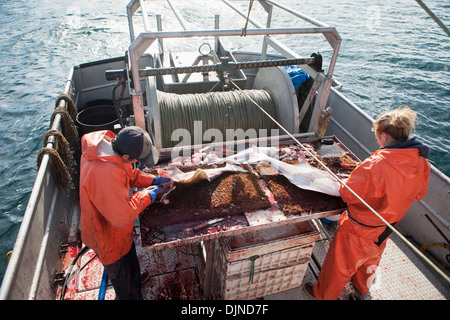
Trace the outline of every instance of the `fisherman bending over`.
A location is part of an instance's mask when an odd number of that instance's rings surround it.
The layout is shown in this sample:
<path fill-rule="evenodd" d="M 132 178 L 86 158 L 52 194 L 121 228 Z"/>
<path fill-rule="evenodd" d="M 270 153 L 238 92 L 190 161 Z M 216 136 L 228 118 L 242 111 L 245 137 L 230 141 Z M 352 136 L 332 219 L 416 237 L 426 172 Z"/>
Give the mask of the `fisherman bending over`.
<path fill-rule="evenodd" d="M 130 187 L 144 188 L 170 181 L 141 171 L 131 166 L 139 160 L 148 159 L 152 162 L 157 162 L 158 155 L 147 132 L 138 127 L 128 127 L 121 130 L 117 136 L 111 131 L 98 131 L 86 134 L 82 138 L 82 154 L 80 168 L 81 237 L 84 244 L 95 252 L 101 261 L 114 288 L 118 300 L 142 299 L 140 273 L 140 268 L 133 239 L 134 220 L 145 208 L 155 201 L 160 187 L 139 191 L 130 196 Z"/>

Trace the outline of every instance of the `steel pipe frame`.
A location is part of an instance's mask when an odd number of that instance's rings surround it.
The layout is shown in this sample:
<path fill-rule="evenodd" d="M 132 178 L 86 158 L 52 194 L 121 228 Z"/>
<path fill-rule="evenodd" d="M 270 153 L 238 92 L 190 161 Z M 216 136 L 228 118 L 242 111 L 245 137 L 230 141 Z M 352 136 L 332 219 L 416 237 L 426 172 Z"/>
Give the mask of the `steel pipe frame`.
<path fill-rule="evenodd" d="M 301 123 L 305 114 L 314 95 L 318 92 L 318 98 L 316 100 L 308 131 L 316 131 L 319 125 L 321 115 L 325 110 L 329 94 L 333 81 L 332 75 L 334 71 L 334 67 L 336 62 L 341 41 L 340 35 L 336 32 L 335 34 L 324 33 L 324 36 L 333 49 L 333 53 L 326 77 L 308 66 L 300 66 L 317 81 L 311 89 L 303 105 L 300 109 L 299 120 Z M 318 27 L 324 28 L 328 27 L 328 25 L 273 1 L 263 0 L 259 0 L 260 3 L 268 13 L 267 27 L 270 27 L 273 5 L 301 19 Z M 265 57 L 268 43 L 285 56 L 294 58 L 299 56 L 297 54 L 278 41 L 267 35 L 264 39 L 262 56 Z M 228 0 L 221 0 L 227 5 L 243 17 L 248 19 L 248 21 L 258 28 L 263 28 L 263 26 L 254 21 L 243 12 L 236 7 Z"/>
<path fill-rule="evenodd" d="M 128 50 L 133 83 L 134 83 L 134 90 L 130 93 L 132 97 L 133 108 L 135 117 L 136 125 L 144 129 L 145 127 L 143 104 L 138 63 L 138 60 L 153 43 L 156 39 L 175 38 L 206 37 L 241 36 L 243 30 L 237 29 L 229 30 L 210 30 L 188 31 L 151 32 L 141 33 L 131 44 Z M 247 36 L 293 34 L 326 34 L 335 37 L 340 37 L 334 27 L 315 27 L 313 28 L 303 28 L 247 29 Z M 327 79 L 331 80 L 328 76 L 332 76 L 327 74 Z M 331 86 L 331 81 L 329 81 Z"/>
<path fill-rule="evenodd" d="M 248 20 L 259 29 L 246 29 L 246 35 L 250 36 L 261 35 L 265 35 L 265 45 L 269 44 L 275 49 L 289 58 L 300 58 L 297 54 L 276 40 L 271 38 L 270 35 L 291 34 L 323 34 L 330 45 L 333 49 L 333 53 L 326 77 L 314 71 L 312 76 L 321 83 L 318 89 L 319 95 L 322 99 L 317 99 L 316 104 L 319 106 L 315 110 L 311 124 L 309 129 L 312 130 L 317 126 L 319 119 L 319 112 L 324 111 L 330 88 L 332 84 L 332 75 L 336 61 L 341 41 L 341 38 L 336 29 L 291 9 L 272 1 L 260 0 L 261 4 L 276 6 L 316 26 L 312 28 L 282 28 L 276 29 L 264 28 L 256 22 L 251 19 Z M 129 48 L 129 56 L 133 82 L 134 82 L 134 91 L 130 92 L 136 124 L 145 130 L 145 122 L 142 95 L 139 77 L 138 60 L 156 39 L 173 38 L 204 37 L 211 37 L 232 36 L 242 36 L 242 30 L 201 30 L 197 31 L 151 32 L 143 32 L 135 39 L 133 24 L 133 14 L 141 7 L 144 18 L 144 25 L 146 26 L 147 13 L 143 7 L 144 0 L 131 0 L 127 6 L 127 12 L 129 24 L 130 38 L 132 42 Z M 185 30 L 186 28 L 182 22 L 180 15 L 170 1 L 167 1 Z M 227 0 L 221 0 L 239 14 L 245 17 L 245 14 L 235 7 Z"/>

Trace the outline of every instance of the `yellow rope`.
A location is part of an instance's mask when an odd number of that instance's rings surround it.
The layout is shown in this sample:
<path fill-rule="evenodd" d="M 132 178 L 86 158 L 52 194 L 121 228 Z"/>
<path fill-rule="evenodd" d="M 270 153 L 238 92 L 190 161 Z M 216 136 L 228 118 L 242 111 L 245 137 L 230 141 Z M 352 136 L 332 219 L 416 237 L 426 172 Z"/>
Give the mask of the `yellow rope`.
<path fill-rule="evenodd" d="M 250 0 L 248 12 L 244 28 L 242 28 L 242 32 L 241 36 L 246 36 L 247 32 L 247 28 L 249 20 L 250 13 L 252 8 L 253 2 L 255 0 Z"/>
<path fill-rule="evenodd" d="M 450 250 L 450 245 L 444 244 L 428 243 L 426 244 L 422 246 L 421 246 L 420 250 L 422 253 L 426 253 L 425 252 L 428 247 L 437 247 L 446 248 Z"/>

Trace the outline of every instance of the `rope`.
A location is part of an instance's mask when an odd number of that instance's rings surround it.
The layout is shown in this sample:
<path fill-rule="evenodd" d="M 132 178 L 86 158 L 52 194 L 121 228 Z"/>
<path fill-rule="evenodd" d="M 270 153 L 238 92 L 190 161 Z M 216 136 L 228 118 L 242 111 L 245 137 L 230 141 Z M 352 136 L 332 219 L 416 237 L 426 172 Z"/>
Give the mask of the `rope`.
<path fill-rule="evenodd" d="M 242 28 L 242 32 L 241 36 L 246 36 L 247 32 L 247 28 L 249 20 L 250 14 L 252 8 L 253 2 L 255 0 L 250 0 L 248 12 L 244 28 Z"/>
<path fill-rule="evenodd" d="M 426 12 L 442 29 L 449 37 L 450 35 L 450 31 L 448 27 L 429 9 L 421 0 L 416 0 L 416 1 Z"/>
<path fill-rule="evenodd" d="M 249 279 L 250 284 L 253 284 L 254 275 L 255 267 L 255 261 L 261 256 L 257 255 L 253 255 L 255 256 L 251 256 L 249 259 L 251 262 L 250 270 Z"/>
<path fill-rule="evenodd" d="M 60 114 L 62 119 L 61 124 L 62 129 L 66 138 L 75 153 L 77 160 L 81 150 L 80 143 L 78 137 L 78 133 L 74 122 L 72 117 L 68 111 L 63 107 L 59 106 L 55 108 L 55 109 L 52 115 L 50 123 L 50 127 L 53 127 L 53 122 L 57 114 Z"/>
<path fill-rule="evenodd" d="M 63 161 L 67 167 L 70 173 L 75 174 L 76 172 L 77 164 L 74 158 L 73 153 L 69 144 L 65 137 L 59 131 L 54 129 L 49 129 L 45 135 L 43 141 L 44 146 L 47 145 L 48 140 L 50 136 L 55 136 L 57 143 L 55 148 Z"/>
<path fill-rule="evenodd" d="M 255 129 L 256 133 L 261 129 L 269 130 L 275 127 L 272 121 L 260 113 L 255 113 L 252 101 L 256 101 L 266 112 L 272 116 L 276 116 L 276 109 L 273 101 L 269 93 L 263 90 L 246 90 L 246 95 L 239 91 L 213 92 L 198 94 L 176 94 L 157 91 L 160 112 L 161 124 L 161 134 L 163 147 L 171 147 L 178 143 L 171 140 L 171 136 L 174 131 L 179 128 L 187 129 L 189 133 L 197 133 L 194 127 L 196 121 L 201 121 L 202 125 L 202 138 L 204 132 L 209 129 L 218 129 L 225 138 L 226 129 L 242 129 L 244 132 L 250 128 Z"/>
<path fill-rule="evenodd" d="M 450 277 L 448 276 L 440 269 L 433 263 L 419 250 L 410 242 L 397 230 L 390 224 L 366 202 L 348 186 L 321 161 L 309 150 L 305 147 L 286 129 L 276 120 L 253 100 L 249 97 L 250 100 L 268 117 L 275 123 L 296 143 L 306 152 L 312 157 L 344 187 L 375 215 L 390 229 L 406 243 L 411 249 L 413 251 L 426 262 L 445 280 L 450 283 Z M 231 83 L 239 90 L 244 91 L 237 86 L 234 82 L 230 80 Z"/>
<path fill-rule="evenodd" d="M 78 133 L 74 122 L 76 118 L 77 112 L 76 107 L 71 98 L 66 94 L 62 94 L 55 100 L 55 109 L 52 115 L 49 127 L 53 127 L 53 123 L 57 114 L 59 114 L 61 118 L 60 124 L 65 135 L 63 135 L 60 131 L 53 129 L 48 130 L 45 135 L 43 140 L 44 146 L 39 152 L 37 160 L 37 166 L 40 167 L 44 155 L 46 154 L 50 157 L 51 169 L 56 182 L 61 189 L 65 190 L 67 195 L 74 186 L 71 175 L 76 173 L 77 167 L 77 161 L 74 159 L 79 159 L 81 152 L 80 143 L 78 137 Z M 54 148 L 46 146 L 51 136 L 55 138 Z M 58 105 L 63 99 L 66 103 L 66 108 Z"/>
<path fill-rule="evenodd" d="M 449 250 L 450 250 L 450 245 L 445 244 L 433 243 L 428 243 L 422 246 L 421 246 L 420 250 L 423 254 L 425 252 L 428 247 L 436 247 L 445 248 Z"/>
<path fill-rule="evenodd" d="M 48 147 L 43 147 L 39 152 L 37 160 L 37 165 L 39 169 L 43 157 L 45 154 L 49 155 L 51 162 L 51 166 L 52 172 L 57 183 L 64 191 L 68 194 L 71 189 L 74 189 L 74 184 L 73 186 L 72 178 L 65 165 L 58 153 L 55 149 Z"/>
<path fill-rule="evenodd" d="M 321 137 L 325 136 L 326 130 L 330 119 L 332 114 L 332 109 L 329 107 L 327 107 L 323 112 L 320 117 L 318 128 L 318 135 Z"/>
<path fill-rule="evenodd" d="M 59 105 L 60 101 L 64 100 L 66 102 L 67 108 L 68 111 L 74 123 L 76 121 L 77 111 L 76 107 L 72 99 L 68 95 L 63 93 L 56 99 L 55 104 L 55 110 Z"/>

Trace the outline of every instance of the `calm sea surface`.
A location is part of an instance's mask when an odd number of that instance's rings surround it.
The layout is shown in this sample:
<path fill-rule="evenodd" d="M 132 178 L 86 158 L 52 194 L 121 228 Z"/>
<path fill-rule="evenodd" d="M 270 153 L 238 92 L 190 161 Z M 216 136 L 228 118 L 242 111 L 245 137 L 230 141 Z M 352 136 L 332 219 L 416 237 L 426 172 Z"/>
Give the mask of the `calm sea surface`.
<path fill-rule="evenodd" d="M 36 159 L 54 107 L 54 101 L 62 92 L 69 71 L 72 65 L 123 55 L 130 44 L 126 11 L 127 0 L 69 1 L 42 0 L 38 1 L 25 0 L 19 1 L 0 0 L 0 145 L 2 152 L 0 165 L 0 283 L 7 267 L 6 253 L 13 248 L 37 172 Z M 344 85 L 342 92 L 372 117 L 383 111 L 406 103 L 419 113 L 416 133 L 431 149 L 430 162 L 446 174 L 450 176 L 450 39 L 420 7 L 414 0 L 392 0 L 388 1 L 364 0 L 352 1 L 336 0 L 314 1 L 278 0 L 331 26 L 335 26 L 343 39 L 334 75 Z M 327 43 L 321 38 L 308 37 L 289 42 L 289 46 L 306 56 L 319 50 L 327 60 L 331 53 Z M 213 25 L 214 8 L 211 1 L 202 0 L 202 11 L 208 18 L 198 17 L 198 10 L 182 9 L 189 23 L 202 23 Z M 428 0 L 424 1 L 446 25 L 450 27 L 450 2 L 446 0 Z M 279 15 L 275 14 L 272 26 L 304 26 L 275 10 Z M 250 16 L 264 24 L 260 7 L 256 2 Z M 248 3 L 233 2 L 247 12 Z M 164 20 L 164 26 L 167 30 L 173 24 L 173 20 Z M 244 25 L 244 19 L 235 20 L 241 29 Z"/>

